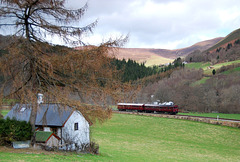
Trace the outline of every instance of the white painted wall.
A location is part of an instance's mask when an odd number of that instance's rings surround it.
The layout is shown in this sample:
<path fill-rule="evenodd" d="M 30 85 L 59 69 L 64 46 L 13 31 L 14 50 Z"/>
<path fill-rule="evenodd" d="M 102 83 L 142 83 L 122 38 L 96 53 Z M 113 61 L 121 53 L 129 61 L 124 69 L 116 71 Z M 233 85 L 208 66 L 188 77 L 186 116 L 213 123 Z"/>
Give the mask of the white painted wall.
<path fill-rule="evenodd" d="M 61 138 L 61 128 L 57 128 L 57 134 L 56 135 Z"/>
<path fill-rule="evenodd" d="M 80 146 L 83 144 L 85 145 L 90 143 L 90 135 L 89 124 L 88 122 L 82 115 L 79 111 L 74 111 L 68 120 L 65 124 L 63 128 L 62 127 L 63 138 L 69 137 L 73 139 L 72 140 Z M 77 123 L 78 123 L 78 130 L 74 130 L 74 124 Z"/>
<path fill-rule="evenodd" d="M 50 127 L 45 127 L 44 126 L 43 131 L 50 132 L 51 131 Z"/>
<path fill-rule="evenodd" d="M 47 146 L 54 147 L 58 147 L 59 140 L 58 140 L 53 134 L 48 141 L 46 143 Z"/>

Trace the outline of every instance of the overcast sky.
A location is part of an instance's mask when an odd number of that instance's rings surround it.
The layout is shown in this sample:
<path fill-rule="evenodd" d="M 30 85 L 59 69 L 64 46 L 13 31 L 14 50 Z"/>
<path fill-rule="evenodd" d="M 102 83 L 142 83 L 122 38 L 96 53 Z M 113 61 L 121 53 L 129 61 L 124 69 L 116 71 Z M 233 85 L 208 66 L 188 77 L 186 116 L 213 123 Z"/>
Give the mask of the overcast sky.
<path fill-rule="evenodd" d="M 93 33 L 84 39 L 85 43 L 98 45 L 109 38 L 109 37 L 114 38 L 124 35 L 129 35 L 129 42 L 124 46 L 131 48 L 152 48 L 175 49 L 187 47 L 201 41 L 225 36 L 234 30 L 240 28 L 240 0 L 66 0 L 66 4 L 69 8 L 74 9 L 81 8 L 87 1 L 89 8 L 81 21 L 73 25 L 83 26 L 98 20 L 98 24 Z M 0 29 L 0 33 L 4 34 L 12 32 Z M 60 43 L 58 39 L 50 39 L 55 43 Z"/>
<path fill-rule="evenodd" d="M 83 19 L 82 24 L 86 24 L 98 19 L 99 21 L 93 35 L 90 36 L 87 40 L 89 43 L 98 44 L 109 37 L 115 37 L 129 34 L 130 37 L 128 42 L 125 47 L 136 48 L 158 48 L 173 49 L 186 47 L 203 40 L 211 39 L 216 37 L 225 36 L 234 30 L 240 28 L 240 0 L 88 0 L 89 8 Z M 80 7 L 87 0 L 68 0 L 67 2 L 70 7 Z"/>

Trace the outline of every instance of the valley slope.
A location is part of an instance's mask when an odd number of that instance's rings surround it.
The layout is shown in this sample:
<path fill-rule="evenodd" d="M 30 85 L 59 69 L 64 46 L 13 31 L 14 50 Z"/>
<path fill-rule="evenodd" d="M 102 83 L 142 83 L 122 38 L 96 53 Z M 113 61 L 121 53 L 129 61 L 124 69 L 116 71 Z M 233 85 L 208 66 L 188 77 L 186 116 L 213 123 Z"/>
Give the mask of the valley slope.
<path fill-rule="evenodd" d="M 115 53 L 115 57 L 119 59 L 130 59 L 135 60 L 138 62 L 144 62 L 147 66 L 165 64 L 171 62 L 178 57 L 183 57 L 187 55 L 196 50 L 198 50 L 203 51 L 208 49 L 223 39 L 223 37 L 220 37 L 200 42 L 193 45 L 192 46 L 180 49 L 171 50 L 165 49 L 161 49 L 141 48 L 119 48 L 117 52 Z"/>

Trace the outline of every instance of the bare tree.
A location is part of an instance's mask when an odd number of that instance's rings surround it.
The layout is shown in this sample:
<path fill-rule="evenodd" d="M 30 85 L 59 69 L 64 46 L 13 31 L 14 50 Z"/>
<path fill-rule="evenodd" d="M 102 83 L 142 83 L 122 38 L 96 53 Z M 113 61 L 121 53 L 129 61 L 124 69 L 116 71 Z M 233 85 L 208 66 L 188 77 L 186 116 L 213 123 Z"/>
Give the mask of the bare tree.
<path fill-rule="evenodd" d="M 40 42 L 44 42 L 46 36 L 59 36 L 67 43 L 82 43 L 79 37 L 83 34 L 87 32 L 92 32 L 92 30 L 96 25 L 97 21 L 83 27 L 75 27 L 71 25 L 74 22 L 78 22 L 86 12 L 88 6 L 86 5 L 79 9 L 73 10 L 67 9 L 64 5 L 66 0 L 1 0 L 1 7 L 0 12 L 1 22 L 1 26 L 13 28 L 14 27 L 16 31 L 16 35 L 23 36 L 29 41 L 31 42 L 35 41 Z M 73 40 L 74 37 L 76 41 Z"/>
<path fill-rule="evenodd" d="M 6 48 L 8 52 L 1 56 L 0 61 L 1 73 L 4 77 L 2 82 L 0 100 L 3 98 L 14 98 L 18 100 L 22 103 L 28 103 L 32 104 L 33 108 L 30 121 L 33 127 L 33 132 L 35 129 L 35 124 L 37 108 L 36 93 L 43 93 L 46 97 L 48 102 L 57 102 L 70 107 L 80 110 L 87 118 L 103 120 L 109 117 L 110 113 L 105 111 L 109 109 L 107 109 L 104 101 L 106 96 L 112 95 L 114 91 L 119 85 L 114 76 L 114 69 L 109 61 L 111 60 L 107 55 L 109 50 L 114 48 L 108 47 L 118 47 L 127 40 L 124 38 L 114 40 L 110 40 L 97 47 L 93 46 L 84 47 L 77 51 L 72 49 L 60 48 L 64 50 L 60 53 L 46 42 L 47 36 L 57 36 L 70 45 L 83 44 L 81 37 L 85 34 L 92 31 L 96 25 L 97 21 L 83 27 L 73 26 L 72 23 L 80 21 L 87 9 L 87 4 L 79 9 L 74 10 L 65 8 L 65 0 L 0 0 L 1 5 L 0 12 L 1 28 L 12 30 L 16 31 L 15 36 L 16 41 L 12 43 Z M 91 101 L 91 104 L 87 104 L 84 99 Z M 72 98 L 77 95 L 78 101 Z"/>

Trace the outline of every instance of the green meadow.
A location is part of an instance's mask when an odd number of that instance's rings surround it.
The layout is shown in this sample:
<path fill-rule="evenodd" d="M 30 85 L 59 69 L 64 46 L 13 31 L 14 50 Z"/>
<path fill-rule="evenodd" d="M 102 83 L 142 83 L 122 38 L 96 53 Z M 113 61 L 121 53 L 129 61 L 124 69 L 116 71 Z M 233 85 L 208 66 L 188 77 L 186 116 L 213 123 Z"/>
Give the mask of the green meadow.
<path fill-rule="evenodd" d="M 22 153 L 12 153 L 0 152 L 0 157 L 1 161 L 10 161 L 14 158 L 14 161 L 76 161 L 239 161 L 240 157 L 240 129 L 191 121 L 183 120 L 152 117 L 121 114 L 113 114 L 113 118 L 102 124 L 97 124 L 91 127 L 92 139 L 100 145 L 100 155 L 82 154 L 63 154 L 58 155 L 54 154 L 46 155 L 42 154 Z"/>
<path fill-rule="evenodd" d="M 234 61 L 226 62 L 213 65 L 210 64 L 210 62 L 206 62 L 206 63 L 203 62 L 189 63 L 185 65 L 187 68 L 194 69 L 198 69 L 202 68 L 204 70 L 204 74 L 212 75 L 210 74 L 212 74 L 212 70 L 214 69 L 216 70 L 222 67 L 223 66 L 225 66 L 235 64 L 240 63 L 240 60 L 236 60 Z M 209 66 L 213 67 L 211 68 L 213 69 L 208 69 Z M 235 69 L 235 71 L 239 70 L 240 69 Z"/>
<path fill-rule="evenodd" d="M 185 66 L 190 69 L 201 69 L 199 68 L 203 69 L 205 75 L 208 75 L 199 80 L 190 84 L 190 86 L 197 86 L 203 84 L 209 79 L 211 78 L 213 69 L 217 70 L 221 68 L 222 66 L 233 65 L 231 64 L 236 64 L 240 63 L 240 60 L 236 60 L 234 61 L 226 62 L 213 65 L 210 64 L 210 62 L 205 62 L 207 63 L 202 62 L 190 63 L 186 64 Z M 240 67 L 236 67 L 236 68 L 229 70 L 226 71 L 221 73 L 222 74 L 226 75 L 236 72 L 240 71 Z M 211 69 L 210 69 L 207 67 L 211 66 Z"/>
<path fill-rule="evenodd" d="M 207 69 L 207 67 L 209 67 L 211 65 L 210 62 L 205 62 L 207 63 L 203 62 L 196 62 L 192 63 L 189 63 L 184 66 L 187 68 L 194 69 L 198 69 L 202 68 L 203 69 Z"/>
<path fill-rule="evenodd" d="M 230 74 L 235 72 L 240 71 L 240 67 L 238 67 L 224 72 L 221 74 L 226 74 L 224 75 Z"/>
<path fill-rule="evenodd" d="M 240 63 L 240 60 L 236 60 L 236 61 L 227 62 L 216 64 L 212 66 L 214 68 L 212 69 L 207 69 L 205 66 L 203 69 L 205 74 L 211 75 L 212 74 L 212 70 L 215 69 L 215 70 L 219 69 L 223 66 L 225 66 L 235 64 Z"/>

